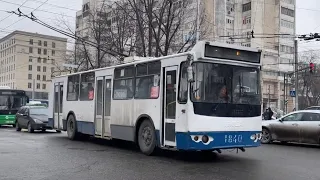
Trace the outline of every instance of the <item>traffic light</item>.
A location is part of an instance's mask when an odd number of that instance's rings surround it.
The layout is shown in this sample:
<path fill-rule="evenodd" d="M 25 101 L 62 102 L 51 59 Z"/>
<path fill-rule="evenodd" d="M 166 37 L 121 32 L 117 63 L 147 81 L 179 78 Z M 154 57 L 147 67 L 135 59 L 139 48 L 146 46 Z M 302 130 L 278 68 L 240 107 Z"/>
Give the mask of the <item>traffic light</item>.
<path fill-rule="evenodd" d="M 314 71 L 314 63 L 311 62 L 309 65 L 310 73 L 313 73 Z"/>

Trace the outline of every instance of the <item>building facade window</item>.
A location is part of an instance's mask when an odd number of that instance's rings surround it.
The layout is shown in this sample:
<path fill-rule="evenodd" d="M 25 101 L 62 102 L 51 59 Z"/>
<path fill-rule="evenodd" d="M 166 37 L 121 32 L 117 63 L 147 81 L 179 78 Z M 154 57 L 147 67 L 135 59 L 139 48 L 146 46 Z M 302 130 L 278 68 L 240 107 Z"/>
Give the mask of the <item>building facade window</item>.
<path fill-rule="evenodd" d="M 44 49 L 43 52 L 44 55 L 47 55 L 47 49 Z"/>
<path fill-rule="evenodd" d="M 46 66 L 43 66 L 43 72 L 46 72 Z"/>
<path fill-rule="evenodd" d="M 283 52 L 290 54 L 292 54 L 294 51 L 294 47 L 289 46 L 285 45 L 280 45 L 280 51 Z"/>
<path fill-rule="evenodd" d="M 286 20 L 281 19 L 281 26 L 284 27 L 292 29 L 294 29 L 295 26 L 294 23 Z"/>
<path fill-rule="evenodd" d="M 281 14 L 283 14 L 291 17 L 295 17 L 295 13 L 294 10 L 283 7 L 281 7 Z"/>
<path fill-rule="evenodd" d="M 30 56 L 29 58 L 29 62 L 32 62 L 32 57 Z"/>
<path fill-rule="evenodd" d="M 33 48 L 31 47 L 29 47 L 29 53 L 33 53 Z"/>
<path fill-rule="evenodd" d="M 32 45 L 33 45 L 33 39 L 30 39 L 29 44 Z"/>
<path fill-rule="evenodd" d="M 40 56 L 41 52 L 41 49 L 39 47 L 38 49 L 38 53 Z"/>
<path fill-rule="evenodd" d="M 40 46 L 42 45 L 42 41 L 40 39 L 38 42 L 39 47 Z"/>
<path fill-rule="evenodd" d="M 44 41 L 44 46 L 47 47 L 47 41 Z"/>
<path fill-rule="evenodd" d="M 46 89 L 46 84 L 42 84 L 42 89 Z"/>
<path fill-rule="evenodd" d="M 251 2 L 247 3 L 242 5 L 242 12 L 250 11 L 251 9 Z"/>
<path fill-rule="evenodd" d="M 40 77 L 40 75 L 37 75 L 37 80 L 41 80 Z"/>
<path fill-rule="evenodd" d="M 40 56 L 37 60 L 38 63 L 41 63 L 41 59 Z"/>
<path fill-rule="evenodd" d="M 55 50 L 52 50 L 52 56 L 55 56 Z"/>
<path fill-rule="evenodd" d="M 52 48 L 55 48 L 56 46 L 55 42 L 52 42 Z"/>
<path fill-rule="evenodd" d="M 40 89 L 40 83 L 37 83 L 36 86 L 37 89 Z"/>
<path fill-rule="evenodd" d="M 43 81 L 44 81 L 48 80 L 46 79 L 46 75 L 43 75 Z"/>
<path fill-rule="evenodd" d="M 243 24 L 251 24 L 251 17 L 244 17 L 243 22 Z"/>
<path fill-rule="evenodd" d="M 47 63 L 47 58 L 43 58 L 43 63 Z"/>
<path fill-rule="evenodd" d="M 31 89 L 32 87 L 32 83 L 28 83 L 28 88 Z"/>
<path fill-rule="evenodd" d="M 40 72 L 41 70 L 41 66 L 37 66 L 37 71 Z"/>
<path fill-rule="evenodd" d="M 234 20 L 227 18 L 226 21 L 228 24 L 233 24 L 234 22 Z"/>
<path fill-rule="evenodd" d="M 28 74 L 28 79 L 31 80 L 32 80 L 32 74 Z"/>
<path fill-rule="evenodd" d="M 32 65 L 28 65 L 30 66 L 28 67 L 29 71 L 32 71 Z"/>

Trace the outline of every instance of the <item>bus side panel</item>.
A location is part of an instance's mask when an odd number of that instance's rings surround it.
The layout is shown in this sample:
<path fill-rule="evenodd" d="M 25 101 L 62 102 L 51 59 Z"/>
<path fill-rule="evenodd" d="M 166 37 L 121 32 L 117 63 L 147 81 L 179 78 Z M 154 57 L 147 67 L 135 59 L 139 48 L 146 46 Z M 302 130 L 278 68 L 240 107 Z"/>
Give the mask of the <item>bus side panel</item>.
<path fill-rule="evenodd" d="M 130 141 L 134 141 L 134 123 L 135 121 L 133 113 L 134 109 L 133 99 L 129 99 L 131 100 L 112 100 L 111 109 L 111 121 L 110 125 L 111 133 L 112 138 L 125 140 Z"/>
<path fill-rule="evenodd" d="M 161 102 L 160 93 L 162 92 L 159 92 L 159 98 L 157 99 L 136 100 L 135 99 L 134 116 L 134 124 L 135 126 L 140 117 L 150 117 L 154 125 L 157 135 L 158 140 L 157 138 L 158 144 L 160 141 L 160 137 L 161 121 L 162 115 L 161 106 Z"/>
<path fill-rule="evenodd" d="M 54 128 L 54 85 L 55 79 L 53 79 L 51 84 L 50 85 L 50 89 L 48 97 L 49 101 L 48 108 L 49 115 L 48 116 L 48 126 L 52 128 Z"/>
<path fill-rule="evenodd" d="M 77 124 L 77 128 L 78 132 L 85 134 L 92 135 L 96 134 L 95 133 L 94 118 L 94 101 L 65 101 L 63 113 L 63 118 L 65 126 L 68 116 L 69 112 L 74 112 Z"/>

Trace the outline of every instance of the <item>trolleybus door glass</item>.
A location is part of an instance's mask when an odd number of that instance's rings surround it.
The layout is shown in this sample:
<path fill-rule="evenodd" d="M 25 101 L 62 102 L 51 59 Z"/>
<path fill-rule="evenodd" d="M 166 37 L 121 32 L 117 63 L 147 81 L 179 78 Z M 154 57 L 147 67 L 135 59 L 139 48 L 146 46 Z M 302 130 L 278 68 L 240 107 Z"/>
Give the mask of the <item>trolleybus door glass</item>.
<path fill-rule="evenodd" d="M 164 145 L 175 146 L 176 144 L 175 133 L 176 113 L 176 109 L 177 89 L 177 66 L 173 66 L 175 67 L 169 67 L 165 68 L 165 74 L 164 103 L 163 109 L 164 115 L 164 141 Z"/>
<path fill-rule="evenodd" d="M 95 107 L 95 134 L 99 136 L 107 137 L 111 135 L 110 132 L 110 118 L 111 98 L 111 77 L 105 76 L 107 77 L 97 77 L 96 90 L 96 94 L 97 94 L 96 98 Z"/>
<path fill-rule="evenodd" d="M 102 136 L 102 130 L 103 112 L 103 91 L 104 77 L 97 77 L 96 89 L 95 108 L 95 135 Z"/>
<path fill-rule="evenodd" d="M 60 83 L 55 83 L 54 92 L 54 128 L 61 129 L 63 128 L 62 116 L 63 114 L 63 84 L 62 82 Z"/>

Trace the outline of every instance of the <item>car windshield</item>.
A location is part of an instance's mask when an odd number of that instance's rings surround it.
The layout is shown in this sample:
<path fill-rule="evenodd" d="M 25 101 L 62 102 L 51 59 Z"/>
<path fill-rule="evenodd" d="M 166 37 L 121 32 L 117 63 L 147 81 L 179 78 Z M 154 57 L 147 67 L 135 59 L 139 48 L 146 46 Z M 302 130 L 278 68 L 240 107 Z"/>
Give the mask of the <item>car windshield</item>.
<path fill-rule="evenodd" d="M 30 108 L 30 109 L 29 112 L 30 110 L 30 115 L 48 115 L 48 108 L 42 108 L 44 107 L 40 108 Z"/>
<path fill-rule="evenodd" d="M 22 96 L 3 95 L 1 95 L 0 98 L 0 110 L 18 110 L 18 109 L 26 104 L 26 97 Z"/>
<path fill-rule="evenodd" d="M 192 86 L 191 97 L 192 101 L 196 102 L 215 103 L 245 104 L 260 105 L 261 100 L 259 86 L 260 88 L 259 79 L 259 72 L 258 68 L 253 68 L 234 66 L 222 64 L 206 63 L 194 63 L 194 71 L 195 81 Z"/>

